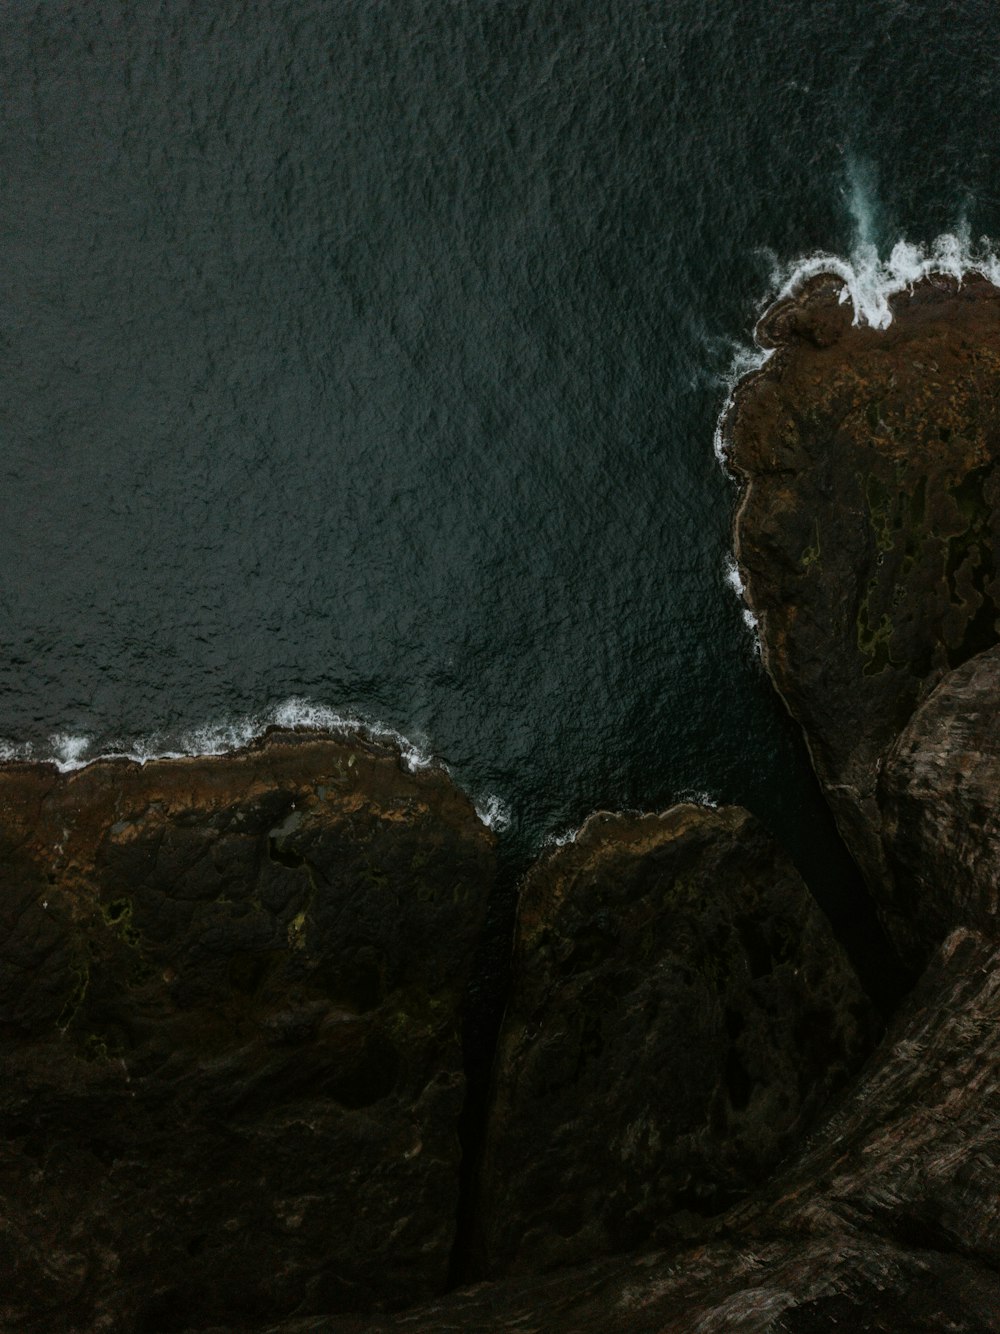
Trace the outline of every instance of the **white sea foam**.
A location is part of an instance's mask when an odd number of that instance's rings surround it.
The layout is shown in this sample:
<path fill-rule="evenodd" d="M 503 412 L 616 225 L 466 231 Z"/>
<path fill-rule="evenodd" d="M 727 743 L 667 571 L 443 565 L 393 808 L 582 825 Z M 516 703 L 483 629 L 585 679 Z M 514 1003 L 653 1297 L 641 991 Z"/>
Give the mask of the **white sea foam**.
<path fill-rule="evenodd" d="M 570 828 L 560 833 L 550 833 L 544 836 L 541 840 L 541 847 L 561 847 L 575 842 L 581 827 Z"/>
<path fill-rule="evenodd" d="M 489 794 L 475 806 L 477 816 L 484 825 L 498 833 L 503 832 L 510 827 L 512 819 L 511 807 L 508 802 L 496 794 Z"/>
<path fill-rule="evenodd" d="M 675 803 L 691 803 L 715 809 L 719 808 L 720 802 L 705 790 L 686 789 L 676 794 Z"/>
<path fill-rule="evenodd" d="M 970 273 L 980 275 L 1000 287 L 1000 261 L 987 236 L 972 244 L 967 228 L 961 227 L 955 232 L 941 234 L 929 245 L 915 244 L 905 240 L 896 241 L 887 258 L 881 258 L 874 241 L 858 241 L 849 259 L 820 251 L 774 271 L 771 281 L 778 300 L 792 294 L 809 279 L 819 274 L 833 274 L 843 281 L 841 302 L 851 301 L 853 309 L 853 323 L 884 330 L 892 323 L 891 299 L 926 278 L 936 274 L 949 277 L 961 284 Z"/>
<path fill-rule="evenodd" d="M 751 373 L 762 368 L 774 353 L 774 349 L 767 349 L 757 346 L 735 345 L 728 372 L 722 378 L 725 394 L 723 405 L 717 418 L 713 438 L 713 448 L 716 459 L 729 479 L 736 481 L 728 466 L 723 430 L 726 418 L 732 406 L 734 394 L 738 385 Z"/>
<path fill-rule="evenodd" d="M 754 613 L 746 602 L 745 589 L 735 557 L 730 553 L 725 559 L 724 568 L 724 581 L 726 585 L 737 598 L 741 605 L 741 612 L 744 623 L 751 637 L 755 653 L 760 654 L 760 643 L 758 622 Z"/>
<path fill-rule="evenodd" d="M 737 597 L 742 599 L 745 593 L 745 589 L 738 565 L 733 555 L 726 556 L 724 579 L 727 585 Z"/>
<path fill-rule="evenodd" d="M 0 762 L 27 760 L 53 762 L 62 773 L 77 770 L 98 759 L 125 758 L 143 764 L 151 760 L 229 753 L 247 746 L 273 726 L 289 729 L 320 730 L 347 737 L 359 735 L 377 741 L 386 741 L 398 747 L 403 763 L 412 772 L 435 765 L 446 768 L 430 751 L 425 740 L 417 741 L 363 714 L 343 713 L 305 698 L 293 697 L 261 712 L 210 723 L 175 734 L 157 733 L 135 738 L 116 738 L 92 753 L 94 742 L 89 736 L 58 732 L 49 738 L 48 748 L 0 739 Z"/>
<path fill-rule="evenodd" d="M 91 744 L 90 737 L 63 733 L 57 733 L 50 738 L 53 759 L 62 773 L 83 767 L 88 761 L 84 757 Z"/>
<path fill-rule="evenodd" d="M 5 763 L 23 761 L 30 761 L 34 756 L 34 749 L 31 743 L 17 743 L 4 739 L 0 739 L 0 762 Z"/>

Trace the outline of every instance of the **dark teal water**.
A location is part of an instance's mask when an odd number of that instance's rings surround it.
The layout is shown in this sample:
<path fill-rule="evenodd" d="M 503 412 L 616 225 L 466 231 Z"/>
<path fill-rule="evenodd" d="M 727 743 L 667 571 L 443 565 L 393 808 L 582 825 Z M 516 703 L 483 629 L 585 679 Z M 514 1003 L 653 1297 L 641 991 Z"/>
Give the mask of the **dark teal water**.
<path fill-rule="evenodd" d="M 863 229 L 883 249 L 968 224 L 972 234 L 999 232 L 1000 31 L 993 4 L 761 0 L 558 2 L 336 0 L 332 3 L 8 3 L 0 8 L 0 569 L 0 735 L 39 754 L 190 745 L 292 698 L 380 720 L 442 758 L 480 803 L 493 795 L 509 808 L 511 844 L 526 853 L 597 806 L 659 807 L 690 791 L 747 804 L 787 841 L 835 915 L 844 869 L 794 729 L 767 687 L 723 573 L 735 492 L 714 461 L 711 441 L 729 367 L 772 286 L 772 266 L 820 248 L 847 254 Z"/>

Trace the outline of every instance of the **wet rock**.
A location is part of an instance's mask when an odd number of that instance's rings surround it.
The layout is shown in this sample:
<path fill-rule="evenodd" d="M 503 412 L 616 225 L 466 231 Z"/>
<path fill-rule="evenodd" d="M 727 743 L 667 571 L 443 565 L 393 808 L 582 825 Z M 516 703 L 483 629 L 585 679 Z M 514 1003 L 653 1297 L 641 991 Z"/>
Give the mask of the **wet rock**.
<path fill-rule="evenodd" d="M 399 1318 L 293 1326 L 285 1334 L 354 1334 L 364 1328 L 375 1334 L 538 1330 L 551 1334 L 707 1334 L 837 1334 L 844 1330 L 866 1334 L 993 1333 L 1000 1304 L 998 1249 L 1000 1149 L 1000 952 L 995 941 L 961 928 L 949 937 L 852 1093 L 794 1162 L 757 1196 L 722 1215 L 696 1244 L 682 1244 L 560 1271 L 480 1285 Z"/>
<path fill-rule="evenodd" d="M 885 754 L 922 700 L 945 673 L 996 643 L 1000 581 L 995 559 L 1000 510 L 1000 290 L 971 275 L 961 285 L 938 274 L 893 299 L 894 322 L 885 331 L 850 325 L 850 304 L 840 304 L 840 280 L 823 275 L 771 310 L 759 325 L 758 339 L 775 350 L 767 364 L 739 387 L 724 430 L 732 466 L 745 483 L 736 523 L 736 547 L 749 601 L 757 615 L 765 664 L 794 717 L 802 724 L 817 770 L 845 837 L 878 899 L 886 926 L 906 959 L 923 964 L 939 938 L 927 937 L 886 861 L 876 789 Z"/>
<path fill-rule="evenodd" d="M 491 1274 L 538 1270 L 697 1231 L 771 1170 L 868 1049 L 872 1024 L 859 985 L 794 868 L 747 811 L 682 805 L 658 816 L 592 816 L 574 843 L 552 851 L 527 875 L 520 902 L 512 991 L 500 1040 L 482 1180 L 481 1215 L 486 1267 Z"/>
<path fill-rule="evenodd" d="M 926 938 L 940 938 L 955 926 L 966 926 L 992 933 L 996 931 L 1000 869 L 1000 647 L 977 656 L 945 677 L 920 707 L 888 753 L 878 790 L 883 839 L 901 908 L 906 908 Z"/>
<path fill-rule="evenodd" d="M 0 772 L 0 1113 L 0 1326 L 14 1330 L 177 1330 L 223 1323 L 251 1327 L 298 1313 L 392 1307 L 434 1295 L 445 1287 L 458 1195 L 458 1119 L 464 1092 L 459 1034 L 462 992 L 493 874 L 492 838 L 443 771 L 405 772 L 395 751 L 365 743 L 278 733 L 240 755 L 150 763 L 100 762 L 66 777 L 47 766 L 9 766 Z"/>

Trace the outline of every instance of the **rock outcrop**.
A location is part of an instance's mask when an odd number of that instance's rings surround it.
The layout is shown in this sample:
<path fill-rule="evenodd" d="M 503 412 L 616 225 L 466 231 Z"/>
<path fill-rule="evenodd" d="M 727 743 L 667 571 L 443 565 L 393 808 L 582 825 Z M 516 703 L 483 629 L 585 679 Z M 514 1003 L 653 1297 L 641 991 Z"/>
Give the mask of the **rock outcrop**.
<path fill-rule="evenodd" d="M 566 1270 L 485 1284 L 400 1318 L 303 1324 L 293 1330 L 336 1334 L 453 1331 L 543 1330 L 548 1334 L 731 1334 L 833 1334 L 844 1329 L 856 1334 L 994 1334 L 1000 1314 L 1000 925 L 990 906 L 999 877 L 996 800 L 981 799 L 1000 790 L 1000 709 L 988 705 L 1000 685 L 1000 652 L 990 652 L 949 674 L 912 720 L 893 752 L 886 780 L 892 794 L 889 847 L 914 845 L 925 853 L 939 913 L 919 924 L 933 960 L 855 1085 L 778 1176 L 751 1198 L 705 1224 L 700 1240 Z M 936 948 L 929 944 L 948 921 L 948 935 Z"/>
<path fill-rule="evenodd" d="M 745 489 L 737 520 L 737 550 L 768 670 L 807 737 L 821 780 L 900 953 L 923 974 L 860 1076 L 803 1132 L 864 1051 L 870 1019 L 856 982 L 790 865 L 745 812 L 679 806 L 659 816 L 594 816 L 574 843 L 543 857 L 524 883 L 512 991 L 498 1056 L 477 1210 L 485 1268 L 503 1277 L 443 1296 L 458 1204 L 462 996 L 495 867 L 492 838 L 442 771 L 406 774 L 395 751 L 368 743 L 279 733 L 238 756 L 153 763 L 101 762 L 68 777 L 44 765 L 0 767 L 0 1325 L 9 1331 L 278 1331 L 282 1334 L 528 1330 L 645 1334 L 993 1333 L 1000 1323 L 1000 576 L 994 559 L 1000 508 L 1000 292 L 983 280 L 928 279 L 894 299 L 895 322 L 885 331 L 854 327 L 837 278 L 819 277 L 765 315 L 758 336 L 775 354 L 738 389 L 725 432 Z"/>
<path fill-rule="evenodd" d="M 394 751 L 370 744 L 279 733 L 239 755 L 148 763 L 102 761 L 66 777 L 45 765 L 0 769 L 0 1320 L 4 1330 L 175 1330 L 411 1303 L 444 1290 L 454 1234 L 459 1182 L 458 1119 L 464 1097 L 460 1029 L 463 990 L 494 872 L 492 837 L 443 771 L 407 774 Z"/>
<path fill-rule="evenodd" d="M 941 938 L 956 925 L 965 925 L 991 935 L 997 928 L 1000 877 L 1000 647 L 982 653 L 945 677 L 914 715 L 887 755 L 877 791 L 883 842 L 901 906 L 907 910 L 914 926 L 928 942 Z"/>
<path fill-rule="evenodd" d="M 573 843 L 550 851 L 528 874 L 521 893 L 510 997 L 498 1051 L 479 1209 L 487 1273 L 530 1272 L 695 1233 L 765 1177 L 867 1053 L 875 1026 L 860 986 L 795 869 L 747 811 L 680 805 L 659 816 L 592 815 Z"/>
<path fill-rule="evenodd" d="M 793 715 L 803 727 L 816 769 L 846 839 L 876 894 L 885 924 L 904 957 L 917 967 L 927 961 L 929 943 L 913 919 L 908 893 L 886 863 L 876 791 L 885 754 L 919 704 L 945 673 L 996 642 L 1000 581 L 995 561 L 1000 519 L 1000 291 L 982 278 L 929 277 L 891 301 L 895 319 L 887 330 L 853 326 L 840 279 L 824 275 L 770 309 L 757 328 L 758 342 L 775 350 L 763 368 L 739 386 L 724 431 L 732 466 L 745 483 L 736 526 L 736 548 L 749 602 L 757 616 L 765 664 Z"/>

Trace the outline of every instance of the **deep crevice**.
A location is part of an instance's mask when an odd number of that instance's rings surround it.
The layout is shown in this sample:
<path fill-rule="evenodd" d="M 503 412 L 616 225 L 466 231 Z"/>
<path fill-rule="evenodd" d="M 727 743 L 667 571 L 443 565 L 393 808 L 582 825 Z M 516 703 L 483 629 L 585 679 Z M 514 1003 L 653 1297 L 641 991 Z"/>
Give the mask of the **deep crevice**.
<path fill-rule="evenodd" d="M 478 1186 L 487 1129 L 492 1072 L 511 983 L 511 962 L 519 883 L 534 859 L 518 854 L 501 840 L 497 849 L 498 871 L 466 989 L 463 1020 L 463 1059 L 467 1093 L 459 1122 L 461 1153 L 459 1199 L 448 1281 L 448 1291 L 484 1277 L 485 1258 L 479 1224 Z"/>

